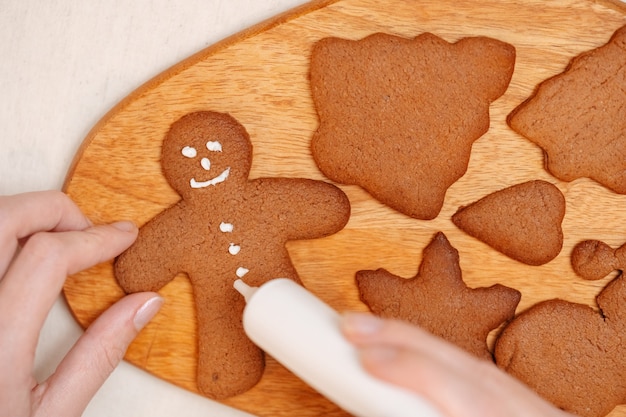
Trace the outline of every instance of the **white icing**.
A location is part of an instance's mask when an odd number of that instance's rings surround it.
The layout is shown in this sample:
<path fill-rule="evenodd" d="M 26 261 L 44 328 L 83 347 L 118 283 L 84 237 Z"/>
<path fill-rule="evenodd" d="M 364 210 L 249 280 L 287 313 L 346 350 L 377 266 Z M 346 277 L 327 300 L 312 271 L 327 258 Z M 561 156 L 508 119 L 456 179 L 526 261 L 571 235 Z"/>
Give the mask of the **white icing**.
<path fill-rule="evenodd" d="M 206 144 L 206 146 L 209 151 L 218 152 L 222 152 L 222 146 L 220 142 L 214 141 L 208 141 Z"/>
<path fill-rule="evenodd" d="M 187 146 L 182 149 L 182 155 L 188 158 L 194 158 L 197 156 L 197 152 L 195 148 L 188 146 Z"/>
<path fill-rule="evenodd" d="M 232 233 L 234 228 L 233 224 L 224 222 L 223 221 L 220 225 L 220 231 L 224 233 Z"/>
<path fill-rule="evenodd" d="M 249 269 L 243 267 L 239 267 L 236 272 L 237 277 L 242 278 L 249 272 Z"/>
<path fill-rule="evenodd" d="M 210 160 L 207 158 L 203 158 L 201 161 L 201 165 L 206 171 L 210 170 L 211 164 Z"/>
<path fill-rule="evenodd" d="M 232 255 L 236 255 L 240 252 L 241 248 L 240 246 L 233 243 L 231 243 L 229 249 L 229 253 Z"/>
<path fill-rule="evenodd" d="M 224 182 L 229 176 L 230 168 L 225 169 L 220 175 L 210 180 L 202 182 L 199 182 L 192 178 L 190 181 L 190 186 L 195 189 L 204 188 Z"/>

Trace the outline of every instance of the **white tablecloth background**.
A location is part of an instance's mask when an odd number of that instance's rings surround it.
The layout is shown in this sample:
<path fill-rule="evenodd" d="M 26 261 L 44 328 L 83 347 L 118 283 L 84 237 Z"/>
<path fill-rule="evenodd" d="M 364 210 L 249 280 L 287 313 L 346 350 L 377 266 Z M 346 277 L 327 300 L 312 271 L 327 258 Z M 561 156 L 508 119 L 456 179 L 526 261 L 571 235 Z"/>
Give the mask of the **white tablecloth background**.
<path fill-rule="evenodd" d="M 126 0 L 91 1 L 77 0 L 0 0 L 0 195 L 47 189 L 60 189 L 69 166 L 83 139 L 94 124 L 112 107 L 144 82 L 194 53 L 228 36 L 307 1 L 303 0 Z M 124 362 L 113 374 L 91 403 L 84 415 L 90 417 L 239 416 L 243 414 L 154 378 Z M 41 335 L 36 364 L 38 379 L 49 375 L 82 331 L 71 316 L 63 300 L 59 298 L 51 312 Z"/>

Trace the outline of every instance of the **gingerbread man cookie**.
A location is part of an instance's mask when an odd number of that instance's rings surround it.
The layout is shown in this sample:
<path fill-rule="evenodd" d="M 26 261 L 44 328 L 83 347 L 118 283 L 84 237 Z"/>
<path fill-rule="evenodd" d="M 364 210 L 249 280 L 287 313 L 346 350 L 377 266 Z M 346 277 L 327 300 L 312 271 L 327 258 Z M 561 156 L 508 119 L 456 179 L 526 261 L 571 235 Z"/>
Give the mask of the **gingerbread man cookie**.
<path fill-rule="evenodd" d="M 369 306 L 372 312 L 382 317 L 400 319 L 422 327 L 456 345 L 481 358 L 493 360 L 486 341 L 488 333 L 506 321 L 512 319 L 521 297 L 519 291 L 497 284 L 487 288 L 468 288 L 462 279 L 458 251 L 452 246 L 442 232 L 436 234 L 431 243 L 424 249 L 422 262 L 415 277 L 408 279 L 396 276 L 383 269 L 372 271 L 357 271 L 356 279 L 362 301 Z"/>
<path fill-rule="evenodd" d="M 179 202 L 159 214 L 141 228 L 136 243 L 116 260 L 115 275 L 124 292 L 157 291 L 180 273 L 185 273 L 192 284 L 198 322 L 198 363 L 197 382 L 199 390 L 209 398 L 222 399 L 245 392 L 257 383 L 264 369 L 264 355 L 244 334 L 241 321 L 244 301 L 233 287 L 234 280 L 242 278 L 251 285 L 257 286 L 272 278 L 285 277 L 300 282 L 284 243 L 291 240 L 319 238 L 335 233 L 344 227 L 349 218 L 350 206 L 346 195 L 332 184 L 308 179 L 267 178 L 248 180 L 252 159 L 252 145 L 245 128 L 229 115 L 215 112 L 199 112 L 186 115 L 172 125 L 163 143 L 161 164 L 164 176 L 181 197 Z"/>

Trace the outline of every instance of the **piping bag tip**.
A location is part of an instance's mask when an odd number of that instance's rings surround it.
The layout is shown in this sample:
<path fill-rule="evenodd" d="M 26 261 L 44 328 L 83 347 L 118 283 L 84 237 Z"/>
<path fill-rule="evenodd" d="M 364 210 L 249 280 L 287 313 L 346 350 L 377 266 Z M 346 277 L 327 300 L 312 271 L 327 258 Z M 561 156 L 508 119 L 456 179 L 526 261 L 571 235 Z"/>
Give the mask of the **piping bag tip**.
<path fill-rule="evenodd" d="M 241 279 L 237 279 L 234 283 L 233 287 L 243 296 L 246 302 L 246 303 L 250 301 L 251 298 L 257 290 L 257 287 L 252 287 L 248 285 Z"/>

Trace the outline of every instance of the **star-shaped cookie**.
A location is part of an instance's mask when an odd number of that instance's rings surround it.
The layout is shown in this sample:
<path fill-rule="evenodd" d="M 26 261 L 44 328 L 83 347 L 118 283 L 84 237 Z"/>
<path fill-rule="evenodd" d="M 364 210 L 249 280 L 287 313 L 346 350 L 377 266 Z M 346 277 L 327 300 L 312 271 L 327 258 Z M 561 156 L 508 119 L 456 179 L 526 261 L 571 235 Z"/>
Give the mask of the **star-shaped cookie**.
<path fill-rule="evenodd" d="M 356 279 L 362 301 L 369 306 L 373 313 L 382 317 L 399 319 L 418 325 L 481 358 L 493 360 L 486 341 L 489 332 L 513 317 L 521 296 L 519 291 L 497 284 L 487 288 L 469 288 L 462 280 L 458 251 L 452 247 L 444 234 L 439 232 L 424 250 L 422 261 L 416 276 L 408 279 L 394 275 L 384 269 L 373 271 L 357 271 Z"/>

